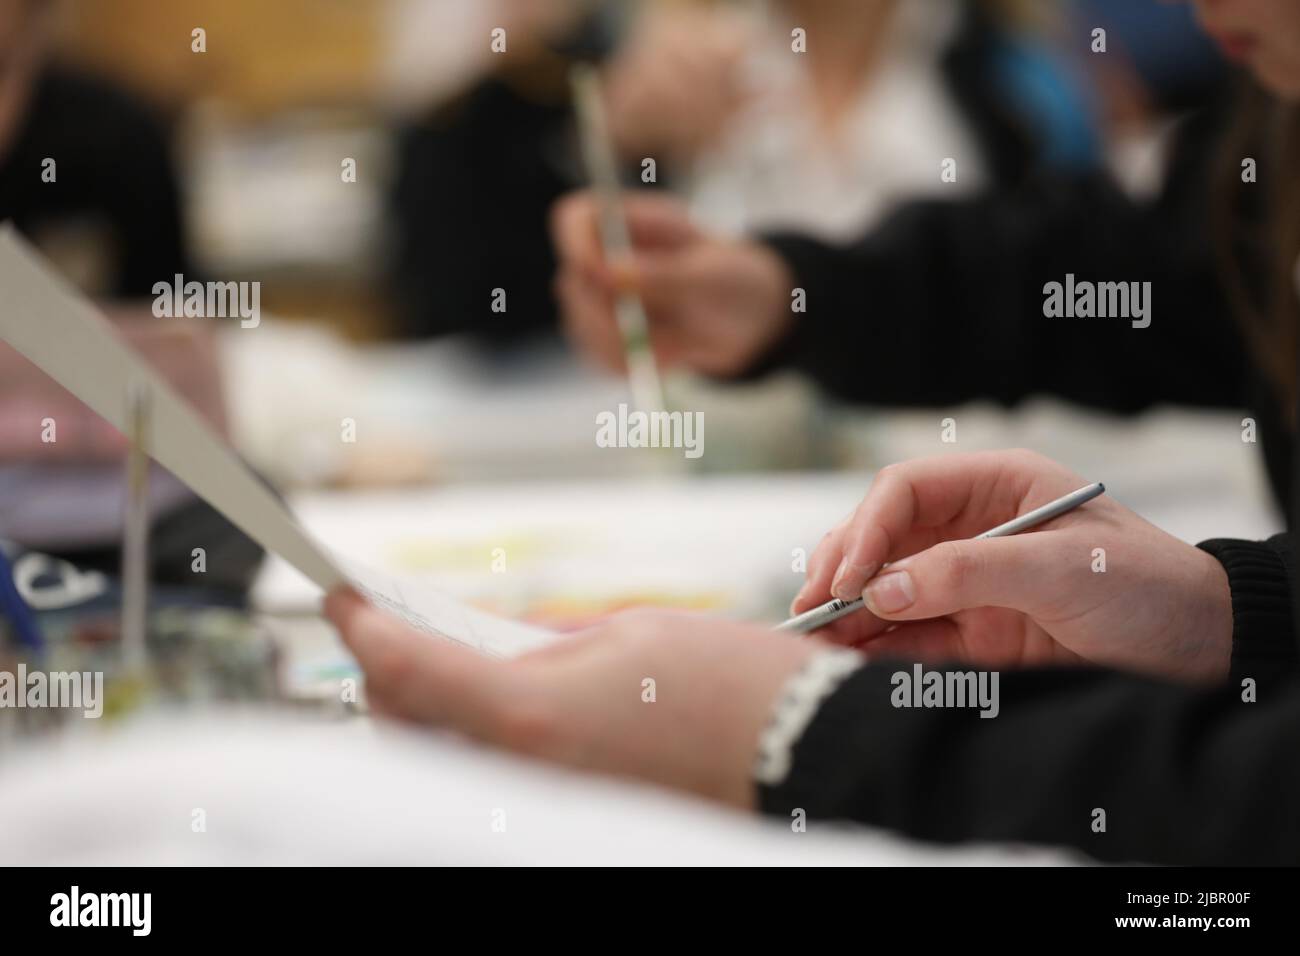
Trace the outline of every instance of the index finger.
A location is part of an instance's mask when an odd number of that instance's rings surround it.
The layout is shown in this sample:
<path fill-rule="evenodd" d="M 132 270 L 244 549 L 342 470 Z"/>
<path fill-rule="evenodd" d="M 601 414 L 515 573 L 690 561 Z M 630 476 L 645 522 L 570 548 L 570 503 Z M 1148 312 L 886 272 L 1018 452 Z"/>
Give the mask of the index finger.
<path fill-rule="evenodd" d="M 1063 466 L 1035 454 L 1017 451 L 950 455 L 906 462 L 881 469 L 855 513 L 844 536 L 844 556 L 831 584 L 831 594 L 844 599 L 859 598 L 866 583 L 887 562 L 896 560 L 947 539 L 973 537 L 1017 515 L 1026 496 L 1032 493 L 1047 500 L 1074 489 L 1076 481 Z"/>

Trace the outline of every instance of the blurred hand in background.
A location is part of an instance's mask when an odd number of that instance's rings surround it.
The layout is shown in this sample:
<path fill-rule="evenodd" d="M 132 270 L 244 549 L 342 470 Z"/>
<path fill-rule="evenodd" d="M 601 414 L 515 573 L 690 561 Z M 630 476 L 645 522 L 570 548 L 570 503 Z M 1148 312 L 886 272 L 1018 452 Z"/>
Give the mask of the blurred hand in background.
<path fill-rule="evenodd" d="M 567 335 L 579 350 L 604 368 L 623 371 L 623 348 L 614 313 L 614 301 L 621 289 L 641 295 L 649 316 L 651 340 L 658 360 L 664 366 L 684 366 L 711 376 L 739 375 L 780 339 L 794 318 L 790 305 L 792 280 L 781 258 L 760 243 L 716 237 L 696 228 L 680 201 L 655 195 L 627 194 L 623 204 L 636 253 L 630 261 L 606 262 L 599 237 L 596 201 L 590 192 L 578 192 L 562 199 L 553 210 L 552 229 L 559 265 L 555 286 Z"/>
<path fill-rule="evenodd" d="M 742 60 L 756 38 L 752 23 L 733 11 L 717 8 L 702 9 L 675 5 L 656 5 L 645 11 L 626 47 L 620 49 L 604 69 L 607 112 L 616 149 L 631 164 L 649 156 L 670 163 L 689 162 L 718 135 L 745 100 Z"/>

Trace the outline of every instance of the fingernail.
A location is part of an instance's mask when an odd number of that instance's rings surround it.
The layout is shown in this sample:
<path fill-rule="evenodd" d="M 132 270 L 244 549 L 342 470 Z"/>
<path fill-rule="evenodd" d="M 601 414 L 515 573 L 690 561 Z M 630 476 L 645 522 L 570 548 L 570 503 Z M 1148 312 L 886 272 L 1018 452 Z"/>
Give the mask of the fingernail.
<path fill-rule="evenodd" d="M 846 571 L 847 560 L 842 560 L 838 566 L 836 571 L 832 578 L 830 588 L 831 594 L 837 596 L 840 584 Z"/>
<path fill-rule="evenodd" d="M 864 566 L 851 565 L 846 558 L 840 565 L 832 582 L 831 589 L 833 596 L 846 600 L 851 600 L 857 597 L 858 592 L 863 584 L 854 582 L 850 587 L 849 578 L 856 578 L 858 582 L 866 582 L 876 571 L 878 566 L 875 562 Z"/>
<path fill-rule="evenodd" d="M 911 606 L 915 599 L 914 585 L 909 573 L 905 571 L 891 571 L 870 582 L 863 593 L 864 601 L 872 611 L 886 614 L 899 612 Z"/>

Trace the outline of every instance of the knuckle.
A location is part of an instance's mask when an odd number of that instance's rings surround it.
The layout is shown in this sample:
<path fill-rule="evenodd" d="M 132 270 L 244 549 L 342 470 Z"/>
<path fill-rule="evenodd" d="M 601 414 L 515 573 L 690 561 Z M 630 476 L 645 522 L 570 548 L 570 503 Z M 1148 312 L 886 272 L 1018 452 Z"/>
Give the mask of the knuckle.
<path fill-rule="evenodd" d="M 1010 454 L 1013 460 L 1022 467 L 1037 471 L 1045 468 L 1058 469 L 1061 468 L 1056 462 L 1037 451 L 1026 448 L 1016 448 Z"/>
<path fill-rule="evenodd" d="M 829 560 L 839 552 L 844 535 L 844 529 L 834 529 L 823 535 L 814 550 L 813 557 Z"/>
<path fill-rule="evenodd" d="M 881 507 L 901 506 L 905 503 L 913 500 L 915 492 L 913 485 L 915 470 L 908 462 L 888 464 L 877 473 L 866 495 L 853 517 L 852 523 L 859 528 L 867 517 L 878 513 Z"/>
<path fill-rule="evenodd" d="M 903 479 L 905 472 L 905 466 L 901 463 L 890 463 L 881 468 L 876 474 L 871 484 L 871 490 L 890 486 Z"/>
<path fill-rule="evenodd" d="M 1017 464 L 1026 465 L 1035 463 L 1038 459 L 1037 453 L 1030 449 L 1022 447 L 1017 447 L 1006 452 L 1006 457 Z"/>
<path fill-rule="evenodd" d="M 984 562 L 979 549 L 973 547 L 967 542 L 949 542 L 941 547 L 938 563 L 939 574 L 942 586 L 949 589 L 958 589 L 968 582 L 979 577 L 982 571 Z"/>

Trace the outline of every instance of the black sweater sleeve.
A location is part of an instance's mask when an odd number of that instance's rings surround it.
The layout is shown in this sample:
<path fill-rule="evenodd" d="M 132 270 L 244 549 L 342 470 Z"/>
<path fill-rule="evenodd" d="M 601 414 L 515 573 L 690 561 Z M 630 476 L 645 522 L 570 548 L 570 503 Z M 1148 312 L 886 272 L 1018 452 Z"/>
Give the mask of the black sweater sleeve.
<path fill-rule="evenodd" d="M 498 342 L 554 326 L 555 311 L 549 286 L 556 267 L 547 232 L 547 211 L 554 200 L 573 185 L 549 157 L 560 150 L 568 115 L 565 106 L 522 98 L 510 85 L 492 78 L 426 121 L 403 131 L 398 142 L 398 172 L 389 201 L 395 236 L 391 280 L 396 299 L 399 333 L 413 338 L 467 332 Z M 507 309 L 499 313 L 492 310 L 495 288 L 506 291 Z"/>
<path fill-rule="evenodd" d="M 186 252 L 179 191 L 165 130 L 153 114 L 131 96 L 98 79 L 53 67 L 40 75 L 9 155 L 0 157 L 0 220 L 11 218 L 22 232 L 34 237 L 47 227 L 67 222 L 90 222 L 107 226 L 111 269 L 104 295 L 128 299 L 152 297 L 154 284 L 192 271 Z M 57 161 L 55 181 L 42 182 L 42 165 L 47 158 Z"/>
<path fill-rule="evenodd" d="M 1261 693 L 1271 690 L 1274 683 L 1295 675 L 1300 667 L 1300 649 L 1294 636 L 1293 621 L 1297 620 L 1293 604 L 1292 583 L 1295 579 L 1292 539 L 1289 534 L 1279 534 L 1263 542 L 1228 539 L 1215 539 L 1203 542 L 1198 546 L 1218 559 L 1227 573 L 1232 598 L 1234 625 L 1232 664 L 1232 680 L 1237 686 L 1248 677 L 1257 684 Z"/>
<path fill-rule="evenodd" d="M 784 817 L 801 807 L 810 819 L 845 819 L 891 828 L 915 837 L 946 842 L 970 840 L 1023 841 L 1072 847 L 1101 860 L 1189 864 L 1294 864 L 1300 861 L 1300 688 L 1294 678 L 1247 703 L 1239 686 L 1226 685 L 1208 692 L 1095 670 L 1002 672 L 999 716 L 986 720 L 974 709 L 904 709 L 891 705 L 891 675 L 897 668 L 880 664 L 859 668 L 827 699 L 795 747 L 791 771 L 780 785 L 759 787 L 763 811 Z M 1094 830 L 1099 810 L 1104 811 L 1105 832 Z"/>
<path fill-rule="evenodd" d="M 1247 400 L 1245 351 L 1214 276 L 1213 256 L 1192 238 L 1205 232 L 1187 225 L 1193 211 L 1135 204 L 1103 178 L 1039 184 L 1008 195 L 907 205 L 859 243 L 839 248 L 790 234 L 766 237 L 806 292 L 806 312 L 756 373 L 778 365 L 800 368 L 837 396 L 865 402 L 940 405 L 980 398 L 1011 404 L 1034 393 L 1052 394 L 1104 409 L 1128 413 L 1161 401 L 1201 406 L 1241 407 Z M 1137 329 L 1125 318 L 1046 318 L 1044 285 L 1065 282 L 1068 274 L 1080 282 L 1151 282 L 1151 326 Z"/>

